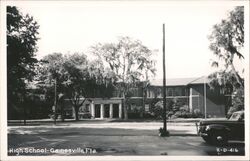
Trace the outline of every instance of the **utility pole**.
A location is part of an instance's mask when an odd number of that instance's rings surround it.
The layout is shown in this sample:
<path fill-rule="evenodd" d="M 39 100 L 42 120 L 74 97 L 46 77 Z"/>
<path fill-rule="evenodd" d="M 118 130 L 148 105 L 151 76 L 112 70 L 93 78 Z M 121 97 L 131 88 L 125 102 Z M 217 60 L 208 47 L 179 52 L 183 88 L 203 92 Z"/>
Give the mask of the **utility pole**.
<path fill-rule="evenodd" d="M 166 110 L 166 72 L 165 57 L 165 24 L 163 24 L 163 131 L 162 136 L 169 136 L 169 132 L 167 130 L 167 125 Z"/>

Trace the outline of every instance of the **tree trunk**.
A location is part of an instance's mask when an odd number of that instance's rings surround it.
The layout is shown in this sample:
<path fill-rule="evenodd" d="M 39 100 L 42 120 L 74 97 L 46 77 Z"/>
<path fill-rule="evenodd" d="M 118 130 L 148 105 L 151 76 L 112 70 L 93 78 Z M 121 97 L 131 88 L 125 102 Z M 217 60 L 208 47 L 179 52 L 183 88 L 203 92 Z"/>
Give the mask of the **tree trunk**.
<path fill-rule="evenodd" d="M 79 109 L 79 107 L 78 106 L 74 106 L 75 112 L 75 120 L 78 121 L 79 119 L 78 115 Z"/>
<path fill-rule="evenodd" d="M 57 79 L 55 79 L 54 90 L 54 124 L 56 124 L 56 119 L 57 115 L 56 117 L 57 113 L 56 115 L 57 109 Z"/>
<path fill-rule="evenodd" d="M 26 105 L 23 105 L 23 109 L 24 115 L 23 113 L 24 117 L 24 125 L 26 125 Z"/>
<path fill-rule="evenodd" d="M 125 97 L 125 93 L 123 93 L 123 101 L 124 115 L 124 119 L 127 120 L 128 118 L 127 104 L 127 98 Z"/>
<path fill-rule="evenodd" d="M 232 62 L 231 65 L 231 66 L 233 73 L 234 74 L 237 81 L 240 85 L 242 87 L 244 87 L 242 82 L 241 79 L 237 73 L 235 68 Z"/>
<path fill-rule="evenodd" d="M 145 110 L 145 105 L 146 97 L 146 93 L 145 92 L 146 88 L 144 85 L 143 90 L 143 92 L 142 95 L 143 93 L 142 98 L 142 109 L 140 113 L 140 117 L 143 118 Z"/>
<path fill-rule="evenodd" d="M 64 122 L 64 109 L 63 104 L 60 105 L 61 115 L 61 121 Z"/>

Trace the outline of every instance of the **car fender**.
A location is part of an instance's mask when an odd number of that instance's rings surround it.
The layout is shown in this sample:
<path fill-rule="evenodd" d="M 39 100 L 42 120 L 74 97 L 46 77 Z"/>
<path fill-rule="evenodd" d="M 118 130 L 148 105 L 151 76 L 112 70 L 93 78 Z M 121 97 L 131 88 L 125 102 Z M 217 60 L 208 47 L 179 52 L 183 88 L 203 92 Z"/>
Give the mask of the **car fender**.
<path fill-rule="evenodd" d="M 209 127 L 207 131 L 208 133 L 219 132 L 217 131 L 222 132 L 226 134 L 227 134 L 231 131 L 230 130 L 227 126 L 219 124 L 213 124 L 209 125 L 206 126 L 210 126 Z"/>

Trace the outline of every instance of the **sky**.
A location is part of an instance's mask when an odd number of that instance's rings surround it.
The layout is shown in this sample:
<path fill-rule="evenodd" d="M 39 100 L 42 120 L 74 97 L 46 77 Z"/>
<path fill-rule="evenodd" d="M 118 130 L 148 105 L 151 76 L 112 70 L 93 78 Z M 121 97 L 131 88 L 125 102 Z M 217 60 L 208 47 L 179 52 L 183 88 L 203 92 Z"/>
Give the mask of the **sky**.
<path fill-rule="evenodd" d="M 198 1 L 178 2 L 168 1 L 170 2 L 154 2 L 150 1 L 138 2 L 92 2 L 76 1 L 72 2 L 60 1 L 40 1 L 36 2 L 30 1 L 20 3 L 16 1 L 11 5 L 15 5 L 20 9 L 23 14 L 27 13 L 33 16 L 40 26 L 39 33 L 38 50 L 36 54 L 39 59 L 46 55 L 55 52 L 68 53 L 81 52 L 86 53 L 90 59 L 89 48 L 99 42 L 103 43 L 108 42 L 115 42 L 119 36 L 127 36 L 143 41 L 141 42 L 152 50 L 158 50 L 154 57 L 156 64 L 157 73 L 155 79 L 162 78 L 162 24 L 165 23 L 166 37 L 166 57 L 167 67 L 166 65 L 167 78 L 179 78 L 198 77 L 209 74 L 216 69 L 211 68 L 211 59 L 215 59 L 212 52 L 208 48 L 209 44 L 208 35 L 211 33 L 213 25 L 219 23 L 222 19 L 227 17 L 228 12 L 234 8 L 235 3 L 204 3 L 199 3 Z"/>

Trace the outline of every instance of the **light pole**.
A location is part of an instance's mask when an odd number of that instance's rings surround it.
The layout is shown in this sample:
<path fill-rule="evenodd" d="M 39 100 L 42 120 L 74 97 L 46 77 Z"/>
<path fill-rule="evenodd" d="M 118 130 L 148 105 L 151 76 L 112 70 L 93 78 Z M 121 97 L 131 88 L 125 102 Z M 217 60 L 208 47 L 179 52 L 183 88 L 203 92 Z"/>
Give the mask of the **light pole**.
<path fill-rule="evenodd" d="M 163 24 L 163 130 L 161 135 L 164 136 L 169 136 L 169 132 L 167 130 L 167 125 L 166 110 L 166 72 L 165 57 L 165 24 Z"/>

